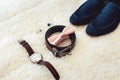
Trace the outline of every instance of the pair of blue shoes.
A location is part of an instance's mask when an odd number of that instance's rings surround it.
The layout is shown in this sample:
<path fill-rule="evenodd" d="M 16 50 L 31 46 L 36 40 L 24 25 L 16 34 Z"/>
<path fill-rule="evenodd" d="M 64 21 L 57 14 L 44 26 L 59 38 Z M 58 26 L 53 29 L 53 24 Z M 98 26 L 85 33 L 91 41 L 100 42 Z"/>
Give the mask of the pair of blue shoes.
<path fill-rule="evenodd" d="M 106 34 L 111 32 L 116 29 L 120 21 L 120 5 L 117 4 L 110 0 L 88 0 L 74 12 L 70 18 L 70 22 L 74 25 L 81 25 L 88 24 L 86 31 L 87 34 L 93 36 L 98 36 Z"/>

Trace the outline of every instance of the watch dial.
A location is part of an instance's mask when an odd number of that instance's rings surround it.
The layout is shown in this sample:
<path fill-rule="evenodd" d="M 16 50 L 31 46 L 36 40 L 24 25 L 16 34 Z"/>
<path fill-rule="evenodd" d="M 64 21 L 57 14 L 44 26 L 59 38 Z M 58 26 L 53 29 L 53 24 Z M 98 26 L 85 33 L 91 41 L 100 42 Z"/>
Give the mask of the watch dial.
<path fill-rule="evenodd" d="M 35 63 L 39 62 L 42 58 L 41 59 L 41 54 L 35 53 L 30 56 L 30 60 Z"/>

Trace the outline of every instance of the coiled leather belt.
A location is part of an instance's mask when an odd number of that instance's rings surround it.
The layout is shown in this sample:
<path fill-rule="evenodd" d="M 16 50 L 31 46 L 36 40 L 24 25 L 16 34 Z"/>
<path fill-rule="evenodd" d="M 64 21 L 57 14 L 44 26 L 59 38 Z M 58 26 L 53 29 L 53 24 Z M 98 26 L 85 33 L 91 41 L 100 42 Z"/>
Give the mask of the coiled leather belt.
<path fill-rule="evenodd" d="M 60 57 L 64 56 L 70 52 L 73 48 L 75 45 L 76 37 L 75 33 L 70 34 L 69 37 L 71 41 L 71 44 L 63 47 L 59 47 L 51 44 L 48 40 L 49 37 L 53 34 L 57 32 L 62 32 L 62 30 L 66 27 L 61 25 L 57 25 L 55 26 L 54 26 L 48 29 L 45 35 L 45 42 L 47 47 L 56 57 Z"/>

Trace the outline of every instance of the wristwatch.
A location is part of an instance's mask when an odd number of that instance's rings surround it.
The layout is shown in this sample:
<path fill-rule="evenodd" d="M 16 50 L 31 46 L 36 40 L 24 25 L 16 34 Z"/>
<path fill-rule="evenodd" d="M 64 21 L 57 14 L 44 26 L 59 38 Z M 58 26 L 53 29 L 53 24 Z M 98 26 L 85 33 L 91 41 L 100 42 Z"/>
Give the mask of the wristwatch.
<path fill-rule="evenodd" d="M 60 78 L 59 74 L 55 68 L 54 68 L 52 64 L 47 61 L 44 61 L 43 58 L 42 54 L 36 53 L 35 53 L 31 47 L 29 44 L 27 44 L 29 43 L 24 40 L 20 40 L 19 42 L 27 51 L 29 55 L 30 59 L 30 61 L 36 64 L 43 65 L 47 67 L 48 69 L 52 74 L 56 80 L 59 80 Z"/>

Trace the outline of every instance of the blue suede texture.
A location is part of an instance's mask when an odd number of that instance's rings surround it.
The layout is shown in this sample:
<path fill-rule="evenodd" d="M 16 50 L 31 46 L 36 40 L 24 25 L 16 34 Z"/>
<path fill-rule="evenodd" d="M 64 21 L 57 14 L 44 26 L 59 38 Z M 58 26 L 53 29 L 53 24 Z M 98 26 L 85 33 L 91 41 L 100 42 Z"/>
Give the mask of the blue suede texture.
<path fill-rule="evenodd" d="M 116 29 L 119 23 L 120 17 L 120 7 L 116 4 L 114 2 L 110 2 L 106 4 L 106 5 L 96 18 L 91 21 L 87 27 L 86 32 L 87 34 L 93 36 L 97 36 L 109 33 L 113 31 L 115 29 Z"/>
<path fill-rule="evenodd" d="M 88 24 L 91 20 L 97 16 L 97 15 L 105 5 L 105 3 L 104 2 L 108 0 L 101 1 L 103 0 L 87 0 L 84 4 L 79 7 L 72 15 L 70 18 L 70 22 L 74 25 L 81 25 Z"/>

